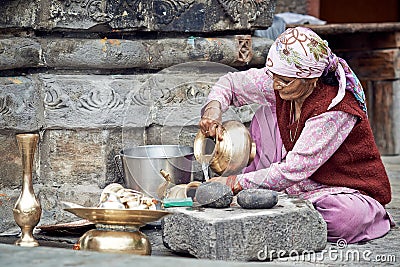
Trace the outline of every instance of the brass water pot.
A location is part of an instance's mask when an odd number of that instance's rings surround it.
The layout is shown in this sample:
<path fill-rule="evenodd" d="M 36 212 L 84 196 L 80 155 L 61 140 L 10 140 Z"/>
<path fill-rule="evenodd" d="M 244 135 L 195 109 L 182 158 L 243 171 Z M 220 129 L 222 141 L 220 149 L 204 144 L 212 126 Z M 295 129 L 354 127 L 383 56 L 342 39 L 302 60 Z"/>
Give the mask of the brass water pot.
<path fill-rule="evenodd" d="M 207 137 L 199 130 L 197 133 L 194 143 L 194 154 L 197 161 L 203 164 L 208 164 L 213 171 L 219 175 L 225 176 L 239 174 L 243 168 L 249 165 L 253 160 L 256 154 L 256 146 L 252 139 L 248 130 L 243 124 L 237 121 L 231 120 L 223 123 L 222 138 L 221 142 L 218 137 L 212 138 Z"/>

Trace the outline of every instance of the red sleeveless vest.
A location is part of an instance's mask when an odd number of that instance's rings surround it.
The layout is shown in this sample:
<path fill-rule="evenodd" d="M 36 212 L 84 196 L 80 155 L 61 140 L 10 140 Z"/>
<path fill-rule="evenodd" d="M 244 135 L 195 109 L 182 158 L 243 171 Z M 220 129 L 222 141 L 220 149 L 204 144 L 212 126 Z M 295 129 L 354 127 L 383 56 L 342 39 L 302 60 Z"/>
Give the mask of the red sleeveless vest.
<path fill-rule="evenodd" d="M 371 128 L 367 117 L 365 113 L 359 106 L 357 101 L 351 92 L 346 91 L 344 99 L 331 110 L 347 112 L 359 118 L 357 122 L 347 138 L 329 160 L 325 163 L 309 178 L 322 184 L 333 186 L 342 186 L 358 190 L 372 197 L 384 205 L 391 201 L 391 189 L 388 177 L 375 142 Z M 290 101 L 286 101 L 281 99 L 278 92 L 275 91 L 276 97 L 276 111 L 278 123 L 283 143 L 287 152 L 291 151 L 305 125 L 305 121 L 308 119 L 326 112 L 331 100 L 336 96 L 338 88 L 333 86 L 319 84 L 314 90 L 312 94 L 305 100 L 301 109 L 301 114 L 298 127 L 297 121 L 290 125 Z M 292 136 L 296 130 L 296 125 L 298 128 L 294 142 L 290 142 L 289 132 L 291 128 Z"/>

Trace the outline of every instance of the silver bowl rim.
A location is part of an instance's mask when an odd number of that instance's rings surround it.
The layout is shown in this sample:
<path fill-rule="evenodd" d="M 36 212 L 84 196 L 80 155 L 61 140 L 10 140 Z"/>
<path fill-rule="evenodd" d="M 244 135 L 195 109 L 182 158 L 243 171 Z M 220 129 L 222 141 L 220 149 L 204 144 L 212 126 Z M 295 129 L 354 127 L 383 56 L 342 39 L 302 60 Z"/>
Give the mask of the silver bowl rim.
<path fill-rule="evenodd" d="M 184 145 L 141 145 L 143 146 L 138 146 L 125 148 L 121 149 L 119 155 L 122 157 L 137 159 L 162 159 L 179 158 L 183 157 L 194 156 L 194 149 L 192 146 Z M 165 155 L 153 157 L 149 157 L 149 155 L 143 156 L 129 155 L 124 153 L 124 151 L 132 150 L 137 149 L 143 149 L 150 148 L 148 149 L 155 148 L 163 148 L 161 147 L 172 148 L 178 148 L 180 152 L 182 148 L 183 149 L 188 149 L 190 152 L 177 155 L 171 155 L 165 156 Z"/>

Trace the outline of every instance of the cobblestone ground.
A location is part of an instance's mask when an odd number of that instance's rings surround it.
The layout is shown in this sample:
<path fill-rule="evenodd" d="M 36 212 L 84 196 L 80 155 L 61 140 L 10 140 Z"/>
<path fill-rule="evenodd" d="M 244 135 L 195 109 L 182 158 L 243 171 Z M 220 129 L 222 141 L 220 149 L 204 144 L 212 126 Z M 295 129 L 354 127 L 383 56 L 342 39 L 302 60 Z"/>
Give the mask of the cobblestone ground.
<path fill-rule="evenodd" d="M 356 244 L 337 244 L 329 243 L 322 252 L 297 255 L 294 251 L 291 257 L 284 257 L 276 259 L 271 262 L 260 262 L 238 263 L 219 261 L 200 260 L 186 255 L 174 254 L 163 245 L 159 225 L 150 225 L 141 230 L 148 236 L 152 244 L 152 257 L 143 257 L 132 255 L 111 254 L 79 251 L 81 252 L 72 251 L 72 246 L 77 240 L 77 236 L 69 237 L 65 236 L 61 237 L 37 234 L 41 247 L 33 249 L 38 253 L 32 253 L 32 249 L 18 247 L 11 245 L 16 240 L 16 236 L 0 236 L 0 266 L 28 266 L 33 262 L 40 263 L 40 266 L 109 266 L 112 261 L 117 266 L 132 266 L 134 261 L 136 266 L 163 266 L 189 264 L 193 266 L 235 266 L 260 265 L 291 266 L 296 265 L 309 266 L 381 266 L 387 265 L 400 266 L 400 229 L 397 225 L 384 237 L 368 242 Z M 387 210 L 393 215 L 395 222 L 400 222 L 400 156 L 396 157 L 384 157 L 384 162 L 389 175 L 392 187 L 392 201 L 387 206 Z"/>

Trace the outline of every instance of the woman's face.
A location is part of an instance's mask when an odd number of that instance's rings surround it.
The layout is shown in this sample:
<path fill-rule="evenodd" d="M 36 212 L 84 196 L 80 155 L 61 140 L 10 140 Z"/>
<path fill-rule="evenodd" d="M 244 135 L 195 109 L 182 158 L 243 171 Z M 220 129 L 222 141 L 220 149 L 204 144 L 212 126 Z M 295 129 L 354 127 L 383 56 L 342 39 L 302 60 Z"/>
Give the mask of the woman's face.
<path fill-rule="evenodd" d="M 284 100 L 298 100 L 306 97 L 312 93 L 316 79 L 303 79 L 281 76 L 282 75 L 273 74 L 273 89 L 279 92 L 280 97 Z"/>

